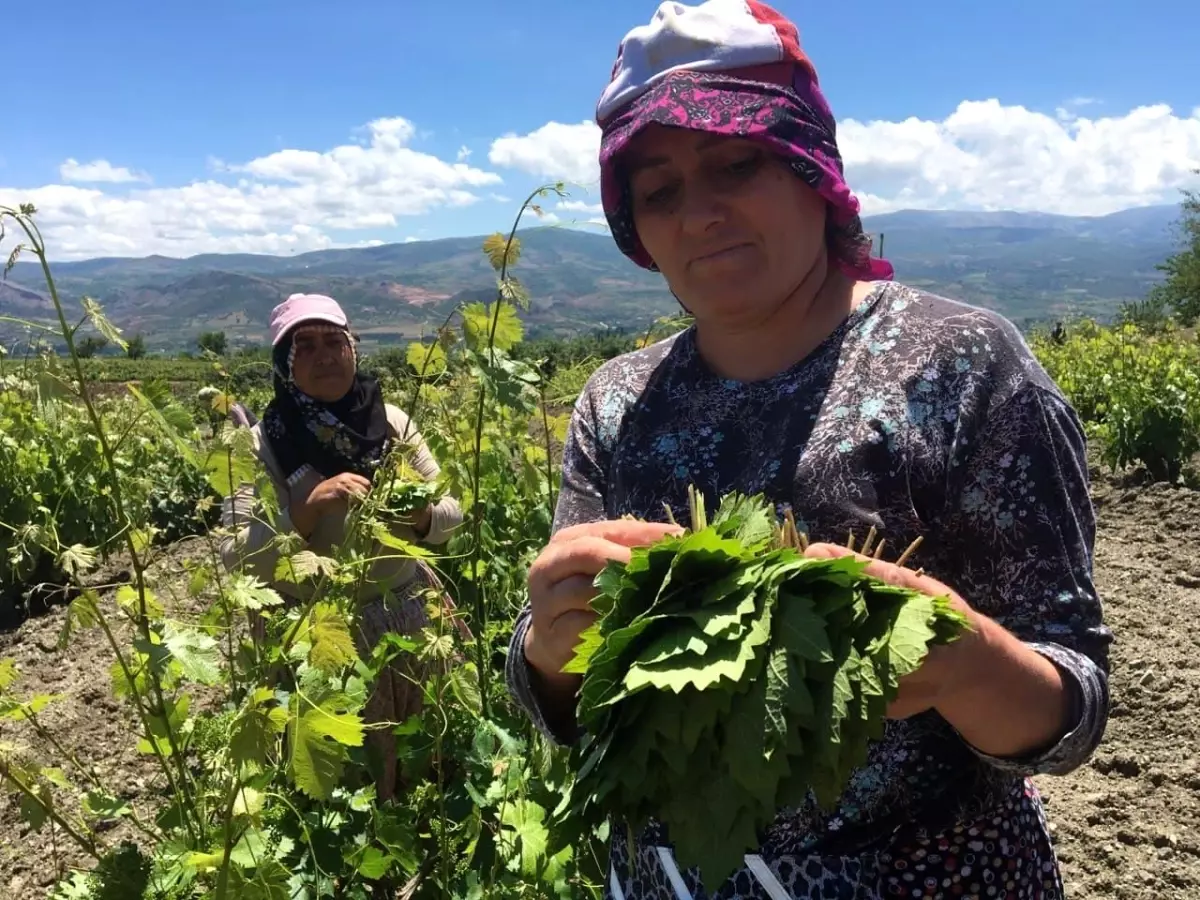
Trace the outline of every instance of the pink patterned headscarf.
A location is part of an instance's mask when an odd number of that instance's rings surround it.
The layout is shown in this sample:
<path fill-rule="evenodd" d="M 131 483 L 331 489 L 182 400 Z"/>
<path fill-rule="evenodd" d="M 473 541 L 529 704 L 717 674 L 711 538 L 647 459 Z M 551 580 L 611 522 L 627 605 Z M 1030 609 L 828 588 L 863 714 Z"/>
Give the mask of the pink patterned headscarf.
<path fill-rule="evenodd" d="M 597 121 L 602 131 L 600 156 L 602 204 L 613 235 L 622 252 L 643 268 L 657 269 L 636 233 L 627 182 L 621 167 L 621 154 L 634 136 L 651 123 L 757 140 L 788 162 L 792 170 L 827 202 L 829 212 L 828 241 L 835 265 L 859 280 L 891 280 L 895 270 L 886 260 L 872 256 L 872 241 L 862 228 L 859 202 L 848 186 L 836 140 L 836 122 L 819 86 L 815 68 L 800 48 L 796 26 L 759 0 L 706 0 L 695 7 L 679 2 L 663 2 L 650 23 L 631 30 L 621 44 L 611 81 L 597 105 Z"/>

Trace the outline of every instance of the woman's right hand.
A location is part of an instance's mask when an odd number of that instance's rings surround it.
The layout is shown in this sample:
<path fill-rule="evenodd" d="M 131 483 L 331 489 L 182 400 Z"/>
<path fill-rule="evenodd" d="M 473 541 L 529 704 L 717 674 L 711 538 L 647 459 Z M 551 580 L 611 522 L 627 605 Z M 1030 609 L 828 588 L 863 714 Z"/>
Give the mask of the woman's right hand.
<path fill-rule="evenodd" d="M 347 509 L 350 498 L 366 496 L 371 486 L 370 481 L 363 476 L 350 472 L 344 472 L 327 479 L 318 484 L 309 495 L 305 502 L 323 511 L 334 507 Z"/>
<path fill-rule="evenodd" d="M 525 637 L 525 656 L 547 688 L 564 700 L 577 689 L 581 676 L 563 673 L 562 668 L 572 659 L 581 632 L 597 619 L 590 603 L 597 594 L 594 578 L 611 561 L 629 562 L 632 547 L 649 545 L 667 536 L 683 533 L 679 526 L 630 520 L 609 520 L 571 526 L 556 533 L 531 566 L 528 576 L 531 621 Z"/>
<path fill-rule="evenodd" d="M 344 512 L 348 509 L 350 498 L 365 496 L 372 486 L 365 477 L 351 472 L 344 472 L 320 482 L 304 499 L 293 503 L 289 510 L 293 526 L 306 539 L 316 527 L 317 520 L 322 514 L 337 510 Z"/>

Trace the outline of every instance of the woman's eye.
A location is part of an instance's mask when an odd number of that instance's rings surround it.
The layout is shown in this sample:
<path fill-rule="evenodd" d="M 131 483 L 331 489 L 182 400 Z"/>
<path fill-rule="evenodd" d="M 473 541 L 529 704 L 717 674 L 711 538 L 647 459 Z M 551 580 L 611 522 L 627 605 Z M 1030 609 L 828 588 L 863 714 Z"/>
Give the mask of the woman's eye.
<path fill-rule="evenodd" d="M 728 168 L 730 172 L 736 175 L 743 175 L 753 173 L 758 167 L 761 159 L 759 155 L 755 154 L 735 161 L 729 164 Z"/>
<path fill-rule="evenodd" d="M 667 201 L 670 197 L 673 189 L 673 185 L 665 185 L 644 194 L 644 202 L 648 205 L 657 205 Z"/>

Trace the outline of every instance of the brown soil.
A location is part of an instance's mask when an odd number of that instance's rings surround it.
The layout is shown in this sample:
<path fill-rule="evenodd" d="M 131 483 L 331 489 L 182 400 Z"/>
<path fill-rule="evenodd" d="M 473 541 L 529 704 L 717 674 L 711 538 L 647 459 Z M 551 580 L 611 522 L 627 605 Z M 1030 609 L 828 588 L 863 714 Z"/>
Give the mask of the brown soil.
<path fill-rule="evenodd" d="M 0 633 L 0 659 L 13 659 L 20 673 L 12 692 L 23 698 L 45 693 L 60 697 L 39 715 L 39 720 L 82 765 L 90 769 L 110 793 L 132 804 L 144 821 L 153 822 L 154 798 L 166 796 L 166 781 L 154 757 L 136 751 L 139 729 L 134 712 L 113 697 L 111 670 L 114 658 L 102 631 L 96 629 L 75 634 L 65 651 L 56 645 L 68 612 L 62 603 L 45 610 L 40 604 L 33 607 L 34 615 L 12 631 Z M 36 833 L 21 819 L 19 799 L 3 788 L 0 800 L 0 899 L 27 900 L 48 895 L 50 887 L 73 867 L 90 868 L 93 862 L 62 832 L 47 825 Z M 200 601 L 187 596 L 182 562 L 208 553 L 203 541 L 189 540 L 151 559 L 147 578 L 157 598 L 175 618 L 193 618 Z M 26 724 L 0 720 L 0 744 L 9 743 L 33 750 L 40 764 L 60 767 L 73 785 L 84 785 L 84 778 L 60 752 L 41 746 Z M 132 639 L 131 629 L 115 606 L 112 589 L 103 596 L 102 608 L 112 623 L 119 646 L 128 647 Z M 98 827 L 100 844 L 112 847 L 139 834 L 127 821 L 111 827 Z M 88 580 L 91 584 L 128 584 L 129 572 L 116 559 Z M 54 798 L 68 824 L 78 822 L 79 794 L 57 791 Z"/>
<path fill-rule="evenodd" d="M 1100 525 L 1095 563 L 1097 585 L 1106 605 L 1106 620 L 1116 636 L 1112 656 L 1112 713 L 1106 739 L 1090 764 L 1067 777 L 1039 779 L 1056 836 L 1070 900 L 1191 900 L 1200 896 L 1200 643 L 1200 633 L 1192 629 L 1200 618 L 1200 492 L 1162 486 L 1128 488 L 1100 483 L 1095 493 Z"/>
<path fill-rule="evenodd" d="M 1116 636 L 1112 659 L 1113 713 L 1105 742 L 1091 763 L 1067 777 L 1040 779 L 1068 886 L 1069 900 L 1189 900 L 1200 897 L 1200 636 L 1191 626 L 1200 619 L 1200 492 L 1162 485 L 1128 487 L 1098 478 L 1095 494 L 1100 523 L 1095 564 L 1098 586 L 1106 602 L 1106 617 Z M 97 634 L 90 633 L 63 653 L 53 648 L 65 611 L 57 607 L 0 636 L 0 658 L 14 658 L 19 664 L 25 689 L 63 693 L 66 698 L 45 711 L 44 721 L 117 792 L 136 804 L 163 786 L 154 764 L 134 749 L 132 718 L 109 695 L 110 654 Z M 3 796 L 0 807 L 0 897 L 42 897 L 60 869 L 87 862 L 59 835 L 56 843 L 48 830 L 31 834 L 11 798 Z M 131 833 L 128 824 L 102 835 L 109 842 Z M 162 564 L 177 571 L 182 553 L 174 553 Z M 5 722 L 0 740 L 12 740 L 15 730 Z"/>

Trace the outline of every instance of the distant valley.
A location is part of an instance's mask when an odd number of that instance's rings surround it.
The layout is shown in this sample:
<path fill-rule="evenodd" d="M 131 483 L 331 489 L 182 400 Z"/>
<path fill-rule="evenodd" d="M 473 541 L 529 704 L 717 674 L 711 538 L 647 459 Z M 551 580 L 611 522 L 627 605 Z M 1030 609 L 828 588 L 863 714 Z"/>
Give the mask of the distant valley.
<path fill-rule="evenodd" d="M 161 257 L 98 259 L 52 265 L 62 296 L 74 300 L 85 294 L 96 297 L 126 334 L 143 333 L 149 349 L 167 351 L 193 347 L 196 336 L 206 330 L 224 330 L 234 345 L 264 342 L 270 309 L 291 292 L 304 291 L 328 293 L 343 302 L 366 344 L 383 344 L 410 338 L 434 327 L 461 301 L 493 299 L 495 276 L 480 249 L 482 236 L 313 252 L 287 257 L 215 253 L 180 260 Z M 1004 212 L 905 211 L 866 219 L 868 231 L 884 238 L 884 254 L 895 264 L 898 280 L 999 311 L 1021 324 L 1072 315 L 1110 318 L 1123 302 L 1141 299 L 1159 276 L 1155 266 L 1175 251 L 1176 206 L 1158 206 L 1122 211 L 1102 218 Z M 530 290 L 534 303 L 524 319 L 531 334 L 568 334 L 603 327 L 636 328 L 678 308 L 659 275 L 640 270 L 621 255 L 608 235 L 545 226 L 520 232 L 523 254 L 515 272 Z M 0 315 L 46 320 L 52 315 L 38 265 L 20 261 L 0 287 Z M 14 338 L 13 328 L 0 322 L 0 337 Z"/>

